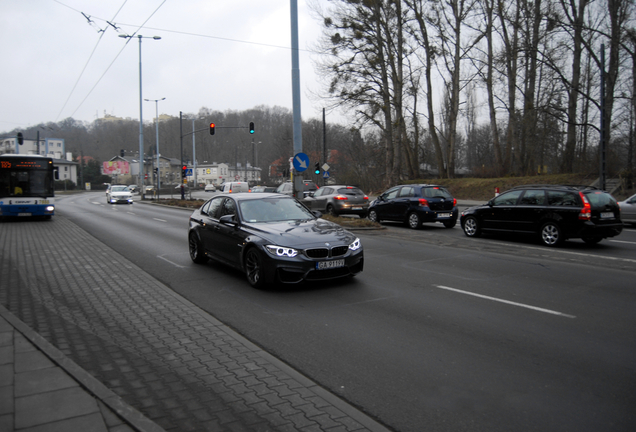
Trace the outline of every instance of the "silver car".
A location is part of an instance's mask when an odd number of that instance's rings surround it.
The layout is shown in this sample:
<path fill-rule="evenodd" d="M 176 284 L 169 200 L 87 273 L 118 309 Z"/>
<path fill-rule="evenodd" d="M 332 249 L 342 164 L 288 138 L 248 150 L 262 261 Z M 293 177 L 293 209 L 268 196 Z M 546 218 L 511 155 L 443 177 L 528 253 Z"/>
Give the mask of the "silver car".
<path fill-rule="evenodd" d="M 336 216 L 344 214 L 353 214 L 357 215 L 361 218 L 366 218 L 369 206 L 369 199 L 367 195 L 356 186 L 340 185 L 329 185 L 319 189 L 311 195 L 304 198 L 303 203 L 312 210 L 316 210 Z"/>
<path fill-rule="evenodd" d="M 636 224 L 636 194 L 618 203 L 620 207 L 621 211 L 621 220 L 625 223 Z"/>

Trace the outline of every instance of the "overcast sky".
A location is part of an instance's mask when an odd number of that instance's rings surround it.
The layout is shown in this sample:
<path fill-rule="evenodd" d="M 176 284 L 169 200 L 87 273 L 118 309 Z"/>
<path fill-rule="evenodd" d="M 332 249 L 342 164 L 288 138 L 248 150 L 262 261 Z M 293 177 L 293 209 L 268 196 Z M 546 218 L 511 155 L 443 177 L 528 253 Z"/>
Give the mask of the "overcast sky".
<path fill-rule="evenodd" d="M 139 119 L 139 40 L 119 38 L 118 34 L 141 34 L 143 99 L 167 99 L 159 103 L 159 114 L 197 113 L 201 107 L 222 111 L 249 109 L 259 105 L 280 106 L 292 109 L 290 0 L 0 0 L 0 56 L 3 65 L 0 69 L 0 132 L 50 122 L 57 122 L 70 117 L 84 121 L 92 121 L 107 114 L 125 118 Z M 306 0 L 298 0 L 302 119 L 321 118 L 322 104 L 310 95 L 322 88 L 313 66 L 316 56 L 309 51 L 320 35 L 319 23 L 311 17 Z M 143 102 L 143 119 L 150 122 L 155 117 L 155 102 Z M 160 35 L 161 40 L 145 39 Z"/>

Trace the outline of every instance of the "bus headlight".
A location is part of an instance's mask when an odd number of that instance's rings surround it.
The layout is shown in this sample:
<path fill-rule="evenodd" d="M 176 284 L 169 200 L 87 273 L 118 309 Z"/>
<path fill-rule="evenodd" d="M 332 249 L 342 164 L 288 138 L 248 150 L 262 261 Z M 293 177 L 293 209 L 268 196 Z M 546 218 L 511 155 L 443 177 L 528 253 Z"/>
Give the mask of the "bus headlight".
<path fill-rule="evenodd" d="M 48 213 L 52 214 L 54 211 L 55 207 L 52 205 L 50 205 L 45 207 L 45 213 L 50 214 Z"/>

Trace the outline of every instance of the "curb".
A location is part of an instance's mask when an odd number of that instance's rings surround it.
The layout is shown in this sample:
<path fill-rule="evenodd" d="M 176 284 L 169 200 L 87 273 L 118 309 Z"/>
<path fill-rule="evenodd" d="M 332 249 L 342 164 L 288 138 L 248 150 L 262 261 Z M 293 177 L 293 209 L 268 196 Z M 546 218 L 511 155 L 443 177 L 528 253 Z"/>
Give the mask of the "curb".
<path fill-rule="evenodd" d="M 166 432 L 162 428 L 129 405 L 120 397 L 83 369 L 9 311 L 4 306 L 0 305 L 0 317 L 3 318 L 53 362 L 79 383 L 86 391 L 109 408 L 133 429 L 139 432 Z"/>

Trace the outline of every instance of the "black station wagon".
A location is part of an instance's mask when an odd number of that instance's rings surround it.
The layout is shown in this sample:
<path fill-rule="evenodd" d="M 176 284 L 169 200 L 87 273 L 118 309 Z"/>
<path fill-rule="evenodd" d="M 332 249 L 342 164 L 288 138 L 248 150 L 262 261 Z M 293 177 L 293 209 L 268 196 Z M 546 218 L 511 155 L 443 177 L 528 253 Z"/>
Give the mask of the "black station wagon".
<path fill-rule="evenodd" d="M 460 220 L 461 225 L 467 237 L 478 237 L 483 232 L 500 232 L 535 234 L 545 246 L 556 246 L 570 238 L 580 238 L 588 244 L 596 244 L 605 238 L 617 236 L 623 231 L 618 202 L 608 193 L 592 187 L 582 186 L 536 185 L 529 185 L 513 188 L 492 199 L 485 205 L 470 208 L 463 211 Z"/>

